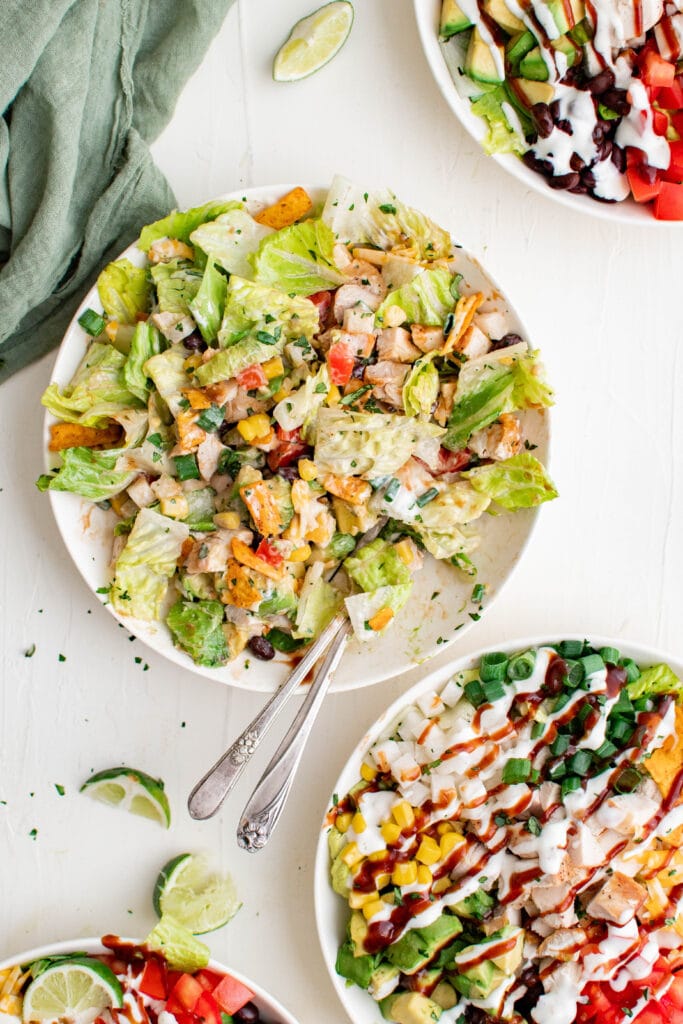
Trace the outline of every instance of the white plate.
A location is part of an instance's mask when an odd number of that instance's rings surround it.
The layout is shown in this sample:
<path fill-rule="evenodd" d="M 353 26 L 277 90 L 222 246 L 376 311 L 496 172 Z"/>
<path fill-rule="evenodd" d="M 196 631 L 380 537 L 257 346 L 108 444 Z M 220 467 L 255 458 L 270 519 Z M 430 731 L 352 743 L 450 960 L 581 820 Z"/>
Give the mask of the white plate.
<path fill-rule="evenodd" d="M 478 143 L 482 143 L 487 131 L 485 121 L 471 112 L 469 101 L 460 94 L 454 82 L 453 74 L 458 75 L 456 66 L 450 71 L 445 55 L 449 50 L 439 41 L 439 24 L 442 0 L 413 0 L 418 29 L 425 54 L 433 75 L 444 98 L 465 129 Z M 574 195 L 562 190 L 553 190 L 547 186 L 543 177 L 530 169 L 515 154 L 492 154 L 492 158 L 502 167 L 525 185 L 575 211 L 582 211 L 609 221 L 641 226 L 663 226 L 682 223 L 656 220 L 649 205 L 640 204 L 631 199 L 616 203 L 602 203 L 586 196 Z"/>
<path fill-rule="evenodd" d="M 0 970 L 19 964 L 25 964 L 43 957 L 78 952 L 90 954 L 110 954 L 112 951 L 103 946 L 99 938 L 86 938 L 64 941 L 24 952 L 0 962 Z M 296 1019 L 276 1000 L 261 987 L 239 973 L 212 959 L 208 965 L 209 969 L 229 974 L 252 991 L 255 997 L 253 1001 L 265 1018 L 265 1024 L 297 1024 Z M 140 943 L 138 939 L 122 939 L 123 942 Z M 14 1018 L 4 1018 L 9 1022 Z"/>
<path fill-rule="evenodd" d="M 464 576 L 448 564 L 427 557 L 424 569 L 416 575 L 412 598 L 385 635 L 363 644 L 352 639 L 332 685 L 333 690 L 349 690 L 399 675 L 437 653 L 472 626 L 480 606 L 470 601 L 474 581 L 488 585 L 483 613 L 508 580 L 529 539 L 538 514 L 536 510 L 525 510 L 509 515 L 483 517 L 477 524 L 482 541 L 475 558 L 479 572 L 476 581 Z M 116 614 L 98 589 L 108 585 L 114 513 L 103 511 L 85 499 L 69 493 L 49 491 L 49 496 L 60 533 L 77 567 L 91 590 L 126 628 L 154 650 L 191 672 L 244 689 L 269 692 L 278 688 L 291 668 L 291 660 L 280 654 L 271 662 L 261 662 L 248 652 L 222 668 L 213 669 L 195 665 L 189 656 L 175 648 L 169 631 L 163 622 L 146 623 Z M 69 383 L 84 353 L 88 339 L 76 321 L 87 307 L 102 311 L 95 286 L 84 298 L 68 328 L 57 357 L 52 377 L 61 387 Z M 469 253 L 457 249 L 458 268 L 471 289 L 482 291 L 508 319 L 508 329 L 529 341 L 527 332 L 506 296 Z M 530 440 L 538 445 L 538 456 L 546 465 L 548 460 L 549 426 L 547 413 L 527 413 L 525 428 Z M 222 198 L 247 198 L 252 211 L 273 202 L 293 186 L 281 185 L 236 192 Z M 47 413 L 44 428 L 46 463 L 49 470 L 60 462 L 47 450 L 50 425 L 56 420 Z M 122 254 L 138 265 L 145 263 L 145 256 L 133 245 Z M 326 189 L 306 186 L 316 201 L 324 198 Z"/>
<path fill-rule="evenodd" d="M 317 848 L 314 876 L 314 895 L 317 929 L 324 959 L 335 989 L 348 1015 L 355 1024 L 384 1024 L 378 1005 L 367 992 L 354 985 L 347 986 L 346 980 L 337 975 L 334 967 L 338 949 L 344 939 L 348 917 L 348 906 L 332 889 L 330 882 L 330 868 L 327 841 L 328 822 L 327 813 L 334 801 L 331 793 L 326 807 Z M 418 697 L 430 690 L 438 690 L 454 673 L 475 667 L 483 655 L 490 651 L 514 652 L 533 647 L 557 643 L 561 639 L 587 639 L 584 633 L 526 638 L 506 642 L 460 658 L 428 675 L 396 700 L 370 727 L 360 740 L 342 771 L 332 791 L 342 797 L 358 780 L 363 757 L 382 732 L 404 709 L 415 703 Z M 633 658 L 638 664 L 655 664 L 661 662 L 669 664 L 677 675 L 683 676 L 683 663 L 681 659 L 656 650 L 610 638 L 589 635 L 588 640 L 595 648 L 616 647 L 624 656 Z"/>

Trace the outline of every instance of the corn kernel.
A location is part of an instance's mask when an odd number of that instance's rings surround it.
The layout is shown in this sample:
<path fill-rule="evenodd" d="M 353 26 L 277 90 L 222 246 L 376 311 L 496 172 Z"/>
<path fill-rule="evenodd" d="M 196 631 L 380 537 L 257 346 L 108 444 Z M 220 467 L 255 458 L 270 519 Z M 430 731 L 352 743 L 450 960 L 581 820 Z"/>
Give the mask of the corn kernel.
<path fill-rule="evenodd" d="M 400 826 L 389 821 L 387 821 L 381 824 L 381 833 L 383 838 L 388 845 L 396 842 L 400 838 L 401 832 Z"/>
<path fill-rule="evenodd" d="M 291 392 L 291 388 L 287 387 L 281 387 L 278 391 L 273 394 L 273 400 L 278 403 L 284 400 Z"/>
<path fill-rule="evenodd" d="M 224 511 L 214 515 L 213 520 L 216 526 L 223 529 L 235 530 L 240 528 L 241 524 L 239 513 L 232 511 Z"/>
<path fill-rule="evenodd" d="M 455 828 L 452 823 L 447 821 L 442 821 L 437 826 L 437 831 L 439 835 L 443 835 L 450 832 L 454 832 Z"/>
<path fill-rule="evenodd" d="M 370 765 L 364 762 L 361 766 L 360 772 L 361 776 L 365 781 L 370 782 L 374 781 L 377 775 L 377 769 Z"/>
<path fill-rule="evenodd" d="M 441 858 L 445 858 L 449 856 L 455 848 L 459 846 L 465 841 L 462 836 L 454 832 L 449 832 L 441 836 L 440 843 L 440 850 Z"/>
<path fill-rule="evenodd" d="M 437 895 L 445 891 L 449 888 L 451 884 L 451 879 L 447 876 L 443 876 L 435 881 L 432 885 L 432 892 Z"/>
<path fill-rule="evenodd" d="M 111 342 L 115 342 L 119 324 L 116 320 L 112 320 L 107 323 L 105 327 L 105 332 L 108 338 Z"/>
<path fill-rule="evenodd" d="M 197 352 L 188 357 L 183 363 L 183 368 L 186 370 L 193 370 L 202 364 L 203 360 L 202 358 L 202 354 Z"/>
<path fill-rule="evenodd" d="M 341 859 L 348 867 L 352 868 L 363 859 L 363 855 L 360 851 L 356 843 L 353 842 L 348 844 L 340 854 Z"/>
<path fill-rule="evenodd" d="M 261 438 L 267 435 L 270 428 L 270 422 L 267 415 L 258 413 L 248 417 L 242 420 L 237 423 L 237 429 L 243 439 L 249 443 L 253 442 L 257 438 Z"/>
<path fill-rule="evenodd" d="M 357 834 L 360 834 L 366 830 L 367 826 L 365 820 L 363 816 L 359 811 L 353 817 L 352 822 L 352 826 L 354 830 Z"/>
<path fill-rule="evenodd" d="M 270 380 L 282 375 L 284 372 L 284 367 L 282 359 L 278 356 L 276 356 L 261 364 L 262 369 L 267 379 Z"/>
<path fill-rule="evenodd" d="M 307 482 L 317 479 L 318 471 L 316 465 L 312 460 L 306 459 L 301 459 L 298 463 L 298 472 L 301 479 Z"/>
<path fill-rule="evenodd" d="M 368 624 L 371 630 L 376 631 L 380 631 L 384 629 L 394 617 L 394 611 L 389 606 L 383 607 L 374 615 L 368 620 Z"/>
<path fill-rule="evenodd" d="M 327 395 L 326 402 L 328 406 L 334 405 L 338 404 L 341 398 L 341 393 L 336 384 L 332 384 L 329 391 Z"/>
<path fill-rule="evenodd" d="M 111 506 L 114 511 L 118 516 L 122 517 L 122 512 L 123 506 L 127 500 L 127 496 L 124 492 L 124 494 L 114 495 L 110 500 Z"/>
<path fill-rule="evenodd" d="M 382 899 L 377 899 L 364 905 L 362 911 L 362 912 L 367 921 L 385 909 L 385 904 Z"/>
<path fill-rule="evenodd" d="M 304 562 L 310 557 L 312 548 L 307 544 L 305 544 L 291 552 L 286 561 L 295 562 Z"/>
<path fill-rule="evenodd" d="M 378 898 L 378 892 L 374 891 L 367 893 L 360 892 L 352 889 L 348 898 L 349 908 L 356 910 L 361 909 L 367 904 L 377 900 Z"/>
<path fill-rule="evenodd" d="M 350 826 L 353 816 L 351 812 L 345 812 L 336 815 L 335 825 L 336 829 L 342 833 L 346 832 Z"/>
<path fill-rule="evenodd" d="M 417 880 L 417 864 L 415 861 L 399 862 L 395 866 L 392 873 L 392 881 L 396 886 L 413 885 Z"/>
<path fill-rule="evenodd" d="M 395 545 L 395 549 L 401 560 L 405 565 L 410 566 L 413 561 L 413 548 L 409 540 L 405 538 Z"/>
<path fill-rule="evenodd" d="M 428 866 L 424 864 L 419 864 L 417 870 L 417 880 L 420 885 L 431 886 L 432 882 L 432 874 Z"/>
<path fill-rule="evenodd" d="M 378 873 L 374 878 L 375 883 L 378 889 L 381 889 L 389 885 L 391 878 L 391 874 L 387 871 Z"/>
<path fill-rule="evenodd" d="M 403 800 L 392 808 L 392 815 L 396 823 L 403 829 L 412 827 L 415 821 L 413 808 L 408 801 Z"/>
<path fill-rule="evenodd" d="M 433 864 L 441 859 L 441 850 L 439 844 L 430 837 L 426 836 L 422 840 L 416 854 L 416 859 L 425 865 Z"/>
<path fill-rule="evenodd" d="M 368 855 L 368 861 L 372 863 L 376 863 L 385 861 L 387 855 L 386 850 L 382 849 L 373 852 Z"/>
<path fill-rule="evenodd" d="M 262 446 L 266 446 L 270 445 L 273 440 L 275 435 L 273 430 L 271 427 L 264 436 L 255 437 L 251 443 L 256 447 Z"/>

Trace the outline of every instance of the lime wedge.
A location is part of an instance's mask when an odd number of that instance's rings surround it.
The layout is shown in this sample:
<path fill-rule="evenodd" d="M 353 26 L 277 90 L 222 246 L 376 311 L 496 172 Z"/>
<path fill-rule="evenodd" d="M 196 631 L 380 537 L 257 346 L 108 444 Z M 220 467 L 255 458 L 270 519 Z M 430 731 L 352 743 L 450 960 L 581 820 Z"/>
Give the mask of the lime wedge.
<path fill-rule="evenodd" d="M 76 1024 L 90 1024 L 107 1008 L 121 1008 L 123 1001 L 123 991 L 114 973 L 104 964 L 94 958 L 83 957 L 65 959 L 51 964 L 30 983 L 24 995 L 23 1010 L 23 1022 L 67 1020 Z"/>
<path fill-rule="evenodd" d="M 296 23 L 286 41 L 276 55 L 273 65 L 273 76 L 276 81 L 285 82 L 297 81 L 314 73 L 330 61 L 342 47 L 351 30 L 354 17 L 353 5 L 347 0 L 334 0 Z"/>
<path fill-rule="evenodd" d="M 102 802 L 119 807 L 137 815 L 151 819 L 168 828 L 171 822 L 170 808 L 162 780 L 153 778 L 144 772 L 132 768 L 120 767 L 98 772 L 86 781 L 81 787 L 80 791 Z"/>
<path fill-rule="evenodd" d="M 231 876 L 212 872 L 205 857 L 185 853 L 176 857 L 166 864 L 158 876 L 154 889 L 153 900 L 155 910 L 160 917 L 169 916 L 194 934 L 202 934 L 222 927 L 233 917 L 241 905 Z"/>
<path fill-rule="evenodd" d="M 210 952 L 207 946 L 196 938 L 189 930 L 168 916 L 163 916 L 151 933 L 145 938 L 145 945 L 162 953 L 171 969 L 192 973 L 206 966 L 210 958 Z"/>

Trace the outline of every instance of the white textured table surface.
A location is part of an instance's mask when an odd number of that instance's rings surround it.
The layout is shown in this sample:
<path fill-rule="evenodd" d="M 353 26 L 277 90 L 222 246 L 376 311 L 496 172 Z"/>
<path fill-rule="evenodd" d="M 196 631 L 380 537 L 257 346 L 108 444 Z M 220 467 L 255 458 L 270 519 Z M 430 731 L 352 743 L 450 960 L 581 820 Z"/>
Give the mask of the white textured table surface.
<path fill-rule="evenodd" d="M 500 602 L 441 660 L 515 635 L 599 632 L 681 652 L 683 530 L 681 302 L 682 231 L 624 228 L 572 213 L 525 189 L 482 155 L 452 117 L 434 84 L 418 43 L 409 0 L 357 0 L 354 32 L 338 58 L 321 73 L 296 86 L 271 82 L 270 59 L 295 19 L 310 11 L 311 0 L 246 0 L 233 8 L 205 60 L 182 97 L 172 124 L 153 148 L 182 207 L 234 188 L 279 181 L 328 181 L 336 170 L 372 186 L 385 183 L 454 231 L 504 285 L 540 346 L 558 395 L 554 421 L 553 471 L 562 499 L 543 510 L 534 543 Z M 130 640 L 86 589 L 56 533 L 48 502 L 32 484 L 42 469 L 40 393 L 50 380 L 51 356 L 3 386 L 0 404 L 0 524 L 0 641 L 4 659 L 0 717 L 0 958 L 33 945 L 106 931 L 143 935 L 155 922 L 149 895 L 159 866 L 181 850 L 211 849 L 235 875 L 245 905 L 231 925 L 208 938 L 214 954 L 270 988 L 302 1021 L 341 1024 L 346 1018 L 326 974 L 315 935 L 311 872 L 318 824 L 338 771 L 366 725 L 421 672 L 371 688 L 330 698 L 323 711 L 284 820 L 268 849 L 256 856 L 240 851 L 233 840 L 237 817 L 255 777 L 247 776 L 217 818 L 198 825 L 185 812 L 185 798 L 197 776 L 256 712 L 263 697 L 234 692 L 183 672 Z M 164 777 L 175 814 L 170 832 L 92 803 L 76 792 L 90 769 L 128 763 Z"/>

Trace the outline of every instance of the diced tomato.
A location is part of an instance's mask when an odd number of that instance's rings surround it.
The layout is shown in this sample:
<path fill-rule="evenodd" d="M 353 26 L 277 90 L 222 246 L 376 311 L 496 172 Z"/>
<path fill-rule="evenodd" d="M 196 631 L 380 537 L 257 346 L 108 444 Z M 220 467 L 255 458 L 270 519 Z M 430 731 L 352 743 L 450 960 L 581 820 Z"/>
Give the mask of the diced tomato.
<path fill-rule="evenodd" d="M 177 1024 L 198 1024 L 196 1016 L 192 1012 L 176 1010 L 172 1012 Z"/>
<path fill-rule="evenodd" d="M 439 465 L 434 475 L 457 472 L 464 468 L 469 462 L 472 454 L 467 450 L 462 450 L 453 452 L 445 448 L 441 447 L 439 451 Z"/>
<path fill-rule="evenodd" d="M 200 969 L 194 976 L 196 979 L 204 989 L 210 992 L 219 984 L 222 978 L 222 975 L 216 972 L 205 969 Z"/>
<path fill-rule="evenodd" d="M 182 976 L 183 972 L 177 971 L 167 970 L 167 985 L 168 991 L 171 991 L 175 985 Z"/>
<path fill-rule="evenodd" d="M 319 291 L 308 296 L 309 301 L 313 302 L 318 307 L 320 329 L 322 330 L 326 324 L 333 298 L 333 293 L 330 291 Z"/>
<path fill-rule="evenodd" d="M 221 1009 L 212 994 L 205 990 L 196 1004 L 193 1012 L 199 1019 L 207 1024 L 222 1024 L 221 1017 Z"/>
<path fill-rule="evenodd" d="M 264 371 L 260 364 L 252 364 L 236 375 L 236 379 L 239 385 L 247 390 L 251 390 L 267 386 L 268 382 Z"/>
<path fill-rule="evenodd" d="M 354 354 L 349 345 L 344 342 L 336 342 L 331 345 L 327 355 L 327 360 L 329 368 L 330 379 L 333 384 L 343 386 L 347 384 L 351 378 L 355 360 Z"/>
<path fill-rule="evenodd" d="M 659 173 L 651 169 L 645 170 L 642 165 L 634 164 L 627 165 L 626 175 L 634 198 L 639 203 L 649 202 L 658 196 L 662 186 L 662 182 Z"/>
<path fill-rule="evenodd" d="M 282 564 L 284 560 L 283 556 L 274 545 L 270 543 L 267 539 L 263 539 L 259 544 L 256 550 L 255 554 L 262 559 L 271 565 L 278 566 Z"/>
<path fill-rule="evenodd" d="M 646 50 L 639 59 L 642 79 L 645 84 L 652 87 L 660 87 L 667 88 L 673 86 L 676 70 L 675 65 L 665 60 L 657 53 L 651 50 Z"/>
<path fill-rule="evenodd" d="M 230 975 L 226 974 L 223 978 L 218 986 L 214 989 L 213 997 L 223 1011 L 229 1014 L 234 1014 L 253 998 L 254 993 L 239 981 Z"/>
<path fill-rule="evenodd" d="M 677 111 L 683 109 L 683 84 L 680 78 L 675 78 L 671 86 L 661 89 L 657 97 L 659 106 L 666 110 Z"/>
<path fill-rule="evenodd" d="M 671 115 L 671 122 L 674 128 L 679 135 L 683 137 L 683 111 L 679 112 Z"/>
<path fill-rule="evenodd" d="M 664 176 L 666 180 L 675 181 L 683 181 L 683 141 L 672 141 L 670 144 L 670 151 L 671 155 L 670 164 Z"/>
<path fill-rule="evenodd" d="M 656 219 L 676 221 L 683 220 L 683 184 L 679 184 L 666 181 L 662 183 L 661 190 L 655 200 L 654 207 L 654 215 Z"/>
<path fill-rule="evenodd" d="M 165 999 L 168 993 L 167 982 L 167 975 L 165 964 L 160 960 L 153 958 L 146 961 L 139 985 L 139 991 L 143 994 L 155 999 Z"/>
<path fill-rule="evenodd" d="M 197 979 L 190 975 L 184 972 L 173 987 L 169 995 L 166 1008 L 169 1012 L 174 1014 L 178 1011 L 183 1011 L 192 1012 L 199 999 L 205 990 Z"/>
<path fill-rule="evenodd" d="M 309 446 L 302 441 L 300 428 L 290 431 L 283 430 L 278 424 L 276 430 L 277 448 L 267 454 L 267 461 L 271 471 L 276 472 L 278 468 L 291 465 L 307 452 Z"/>
<path fill-rule="evenodd" d="M 665 136 L 667 132 L 669 124 L 669 119 L 666 113 L 661 110 L 653 109 L 653 129 L 656 135 Z"/>

